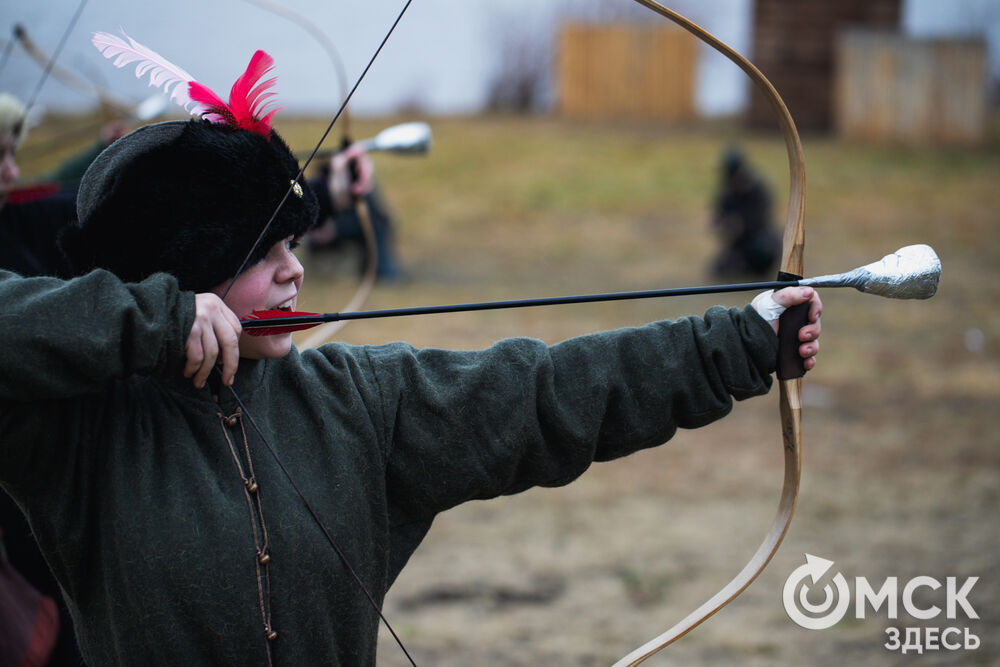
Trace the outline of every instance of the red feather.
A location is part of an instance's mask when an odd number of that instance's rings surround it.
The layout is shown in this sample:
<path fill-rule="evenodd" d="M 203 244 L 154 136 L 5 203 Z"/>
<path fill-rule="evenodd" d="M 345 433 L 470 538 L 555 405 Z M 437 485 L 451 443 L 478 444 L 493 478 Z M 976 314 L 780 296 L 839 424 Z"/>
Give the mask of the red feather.
<path fill-rule="evenodd" d="M 276 76 L 261 82 L 260 79 L 273 69 L 273 58 L 263 51 L 259 50 L 254 53 L 245 71 L 234 83 L 231 89 L 228 104 L 205 86 L 195 81 L 189 83 L 189 95 L 192 100 L 205 105 L 204 117 L 213 122 L 224 122 L 236 128 L 251 131 L 266 137 L 270 136 L 271 118 L 279 108 L 269 109 L 270 100 L 276 93 L 266 91 L 276 83 Z"/>
<path fill-rule="evenodd" d="M 245 329 L 245 333 L 251 336 L 267 336 L 272 335 L 285 334 L 314 327 L 319 323 L 311 323 L 307 324 L 283 325 L 272 327 L 249 328 Z M 317 313 L 297 311 L 287 311 L 272 309 L 268 310 L 255 310 L 246 318 L 242 321 L 300 316 L 309 316 L 316 315 Z"/>

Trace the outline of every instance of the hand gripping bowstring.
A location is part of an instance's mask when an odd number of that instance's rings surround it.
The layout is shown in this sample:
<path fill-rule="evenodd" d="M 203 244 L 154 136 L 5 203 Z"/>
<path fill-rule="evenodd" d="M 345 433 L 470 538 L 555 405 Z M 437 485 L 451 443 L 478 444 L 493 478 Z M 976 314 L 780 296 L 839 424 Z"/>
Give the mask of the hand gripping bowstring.
<path fill-rule="evenodd" d="M 366 586 L 312 506 L 303 494 L 287 469 L 243 402 L 232 387 L 227 387 L 256 433 L 289 482 L 295 492 L 318 527 L 349 573 L 398 645 L 410 664 L 416 667 L 415 662 L 383 613 L 380 605 Z M 222 293 L 221 298 L 224 299 L 239 276 L 247 266 L 254 253 L 261 243 L 285 202 L 293 192 L 309 164 L 315 156 L 337 121 L 344 112 L 349 101 L 407 10 L 413 0 L 407 0 L 390 28 L 371 57 L 368 63 L 347 95 L 314 148 L 302 165 L 299 171 L 238 268 Z"/>
<path fill-rule="evenodd" d="M 782 351 L 779 356 L 780 412 L 784 449 L 784 481 L 777 513 L 765 538 L 743 569 L 720 591 L 673 627 L 634 650 L 617 662 L 614 667 L 638 664 L 692 630 L 742 593 L 764 569 L 776 552 L 788 529 L 795 508 L 801 476 L 801 377 L 803 373 L 801 359 L 797 357 L 797 332 L 807 318 L 808 303 L 787 310 L 782 316 L 779 335 Z M 803 277 L 805 168 L 802 147 L 794 122 L 783 101 L 773 86 L 751 62 L 714 36 L 681 15 L 651 0 L 634 0 L 639 4 L 672 21 L 722 53 L 742 69 L 766 96 L 777 115 L 786 146 L 789 164 L 790 186 L 779 280 L 793 280 Z"/>

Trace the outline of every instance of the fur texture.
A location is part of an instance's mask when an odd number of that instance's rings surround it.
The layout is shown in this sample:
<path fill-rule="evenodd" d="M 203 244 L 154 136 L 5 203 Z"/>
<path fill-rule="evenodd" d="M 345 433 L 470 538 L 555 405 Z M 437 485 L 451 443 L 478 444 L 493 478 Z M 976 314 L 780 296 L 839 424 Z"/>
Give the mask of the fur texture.
<path fill-rule="evenodd" d="M 231 279 L 298 173 L 298 164 L 282 139 L 273 131 L 267 137 L 202 120 L 168 122 L 145 126 L 115 142 L 96 159 L 82 179 L 77 204 L 79 222 L 65 229 L 58 242 L 75 273 L 81 275 L 95 268 L 105 268 L 127 281 L 139 281 L 159 271 L 176 275 L 183 290 L 206 291 Z M 318 207 L 315 195 L 303 181 L 301 198 L 291 193 L 262 241 L 246 267 L 258 263 L 275 243 L 288 236 L 300 236 L 316 222 Z"/>

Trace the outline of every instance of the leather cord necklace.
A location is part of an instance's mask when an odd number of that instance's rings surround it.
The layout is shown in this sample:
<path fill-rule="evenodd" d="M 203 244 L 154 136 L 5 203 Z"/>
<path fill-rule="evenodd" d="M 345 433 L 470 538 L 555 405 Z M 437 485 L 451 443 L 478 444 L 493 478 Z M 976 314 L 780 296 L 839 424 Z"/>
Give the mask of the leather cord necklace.
<path fill-rule="evenodd" d="M 278 636 L 271 623 L 271 598 L 269 568 L 271 558 L 268 547 L 268 534 L 262 506 L 261 493 L 254 470 L 252 458 L 242 417 L 242 410 L 238 408 L 232 415 L 226 416 L 219 412 L 217 417 L 236 469 L 242 482 L 242 490 L 248 506 L 251 531 L 255 550 L 255 564 L 258 599 L 262 621 L 268 665 L 273 665 L 271 645 Z M 238 453 L 229 432 L 238 426 L 242 442 L 242 451 Z"/>

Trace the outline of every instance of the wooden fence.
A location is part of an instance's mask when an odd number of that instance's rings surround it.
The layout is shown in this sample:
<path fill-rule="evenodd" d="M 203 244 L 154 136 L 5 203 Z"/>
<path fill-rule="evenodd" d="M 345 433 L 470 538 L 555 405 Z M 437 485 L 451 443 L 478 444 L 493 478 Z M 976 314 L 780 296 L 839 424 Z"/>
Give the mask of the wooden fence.
<path fill-rule="evenodd" d="M 694 117 L 694 83 L 697 49 L 695 38 L 682 30 L 669 26 L 647 26 L 627 24 L 600 25 L 564 24 L 559 31 L 556 79 L 558 83 L 558 111 L 563 117 L 583 119 L 686 120 Z"/>
<path fill-rule="evenodd" d="M 904 37 L 895 33 L 854 30 L 844 32 L 837 41 L 835 96 L 835 116 L 838 133 L 843 138 L 906 143 L 975 144 L 983 141 L 986 131 L 987 99 L 986 47 L 983 41 L 974 39 L 920 40 Z"/>

